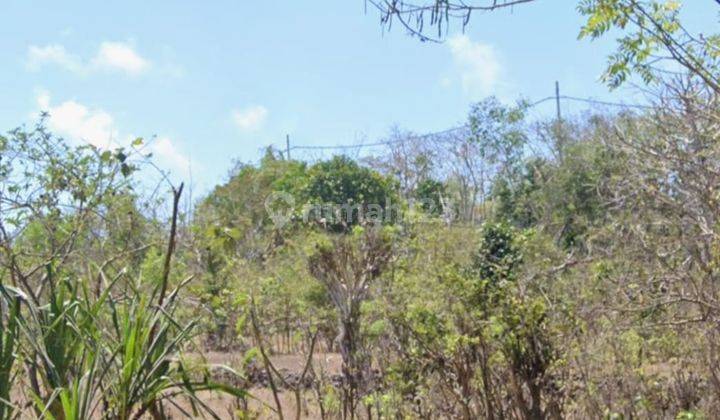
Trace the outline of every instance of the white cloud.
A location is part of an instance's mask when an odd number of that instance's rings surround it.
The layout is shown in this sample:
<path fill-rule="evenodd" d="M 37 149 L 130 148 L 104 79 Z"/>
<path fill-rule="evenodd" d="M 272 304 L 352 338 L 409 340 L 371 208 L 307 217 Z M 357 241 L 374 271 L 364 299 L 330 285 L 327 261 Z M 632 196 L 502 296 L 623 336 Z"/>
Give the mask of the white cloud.
<path fill-rule="evenodd" d="M 450 38 L 447 43 L 453 58 L 455 64 L 459 71 L 463 89 L 467 94 L 484 96 L 492 94 L 499 86 L 501 82 L 500 78 L 502 70 L 502 67 L 495 49 L 492 45 L 485 44 L 481 42 L 473 42 L 467 35 L 457 35 Z"/>
<path fill-rule="evenodd" d="M 142 57 L 128 44 L 117 42 L 103 42 L 100 47 L 96 56 L 91 62 L 91 66 L 99 68 L 113 69 L 123 71 L 129 74 L 136 75 L 141 73 L 148 69 L 150 65 L 148 60 Z"/>
<path fill-rule="evenodd" d="M 232 111 L 232 118 L 234 122 L 241 130 L 248 131 L 252 131 L 258 129 L 263 124 L 267 117 L 268 111 L 265 107 L 258 105 L 242 109 L 237 109 Z"/>
<path fill-rule="evenodd" d="M 65 101 L 56 105 L 52 105 L 50 95 L 46 92 L 42 92 L 36 98 L 39 110 L 48 112 L 49 116 L 46 122 L 50 131 L 64 137 L 69 141 L 74 142 L 82 141 L 103 149 L 119 147 L 129 147 L 135 136 L 127 135 L 121 136 L 120 132 L 112 115 L 102 109 L 89 107 L 74 100 Z M 152 153 L 157 163 L 162 167 L 170 170 L 179 175 L 188 176 L 191 164 L 191 160 L 179 150 L 176 144 L 167 136 L 148 140 L 145 150 Z M 199 167 L 193 163 L 193 167 Z"/>
<path fill-rule="evenodd" d="M 167 137 L 161 137 L 151 141 L 149 148 L 153 155 L 159 158 L 161 164 L 170 168 L 174 168 L 184 172 L 189 171 L 191 164 L 190 159 L 179 151 L 173 142 Z"/>
<path fill-rule="evenodd" d="M 107 148 L 115 146 L 118 139 L 118 131 L 111 115 L 101 109 L 92 109 L 73 100 L 63 102 L 55 106 L 51 105 L 49 93 L 42 93 L 37 97 L 37 102 L 40 109 L 49 113 L 47 122 L 48 128 L 72 141 L 83 141 L 100 148 Z"/>
<path fill-rule="evenodd" d="M 36 71 L 47 64 L 54 64 L 72 72 L 82 72 L 84 66 L 78 58 L 68 53 L 63 45 L 55 44 L 52 44 L 41 47 L 37 46 L 30 46 L 28 50 L 26 65 L 31 70 Z"/>
<path fill-rule="evenodd" d="M 83 60 L 77 56 L 69 53 L 64 46 L 57 44 L 51 44 L 44 46 L 31 45 L 28 49 L 26 64 L 29 69 L 35 71 L 46 65 L 56 65 L 68 71 L 79 74 L 86 74 L 100 70 L 120 71 L 133 76 L 143 73 L 151 67 L 150 61 L 142 57 L 130 44 L 119 42 L 102 42 L 92 60 Z"/>

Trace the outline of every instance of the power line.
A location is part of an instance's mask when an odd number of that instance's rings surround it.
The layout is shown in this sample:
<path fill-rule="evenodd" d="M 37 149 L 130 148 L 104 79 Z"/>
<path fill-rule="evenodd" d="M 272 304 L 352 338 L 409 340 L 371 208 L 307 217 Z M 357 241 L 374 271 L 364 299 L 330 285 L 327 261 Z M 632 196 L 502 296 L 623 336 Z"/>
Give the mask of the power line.
<path fill-rule="evenodd" d="M 573 101 L 599 105 L 620 107 L 623 108 L 647 109 L 651 109 L 654 107 L 647 105 L 635 104 L 631 104 L 616 102 L 605 101 L 601 100 L 597 100 L 590 98 L 583 98 L 571 96 L 563 95 L 557 96 L 549 96 L 528 104 L 527 107 L 531 108 L 546 102 L 557 99 Z"/>
<path fill-rule="evenodd" d="M 530 108 L 534 107 L 541 104 L 551 100 L 555 100 L 556 98 L 556 96 L 548 96 L 537 101 L 527 104 L 527 107 Z M 562 99 L 562 97 L 559 98 Z"/>
<path fill-rule="evenodd" d="M 634 104 L 627 104 L 623 103 L 611 102 L 599 100 L 595 100 L 591 98 L 584 98 L 569 96 L 560 96 L 561 99 L 587 103 L 599 105 L 620 107 L 624 108 L 647 109 L 652 109 L 653 107 L 648 105 Z"/>
<path fill-rule="evenodd" d="M 350 145 L 319 146 L 291 146 L 289 150 L 322 150 L 345 149 L 356 149 L 366 147 L 382 146 L 406 142 L 408 139 L 398 139 L 396 140 L 388 140 L 369 143 L 362 143 Z M 455 127 L 441 131 L 414 136 L 413 139 L 420 140 L 435 136 L 440 136 L 467 128 L 466 124 L 461 126 Z"/>
<path fill-rule="evenodd" d="M 382 141 L 380 142 L 368 143 L 364 143 L 349 145 L 320 146 L 291 146 L 289 149 L 290 151 L 295 150 L 318 150 L 341 149 L 351 149 L 363 147 L 368 147 L 384 145 L 395 143 L 395 141 Z"/>
<path fill-rule="evenodd" d="M 563 100 L 579 102 L 596 105 L 609 106 L 634 109 L 652 109 L 652 106 L 637 104 L 630 104 L 585 98 L 557 94 L 555 95 L 546 97 L 536 101 L 526 104 L 526 108 L 533 108 L 546 102 Z M 290 151 L 295 150 L 336 150 L 359 149 L 365 147 L 372 147 L 390 145 L 404 142 L 408 139 L 387 140 L 369 143 L 364 143 L 348 145 L 307 145 L 289 146 L 289 135 L 286 144 L 288 156 Z M 467 129 L 467 125 L 463 125 L 440 131 L 416 136 L 413 139 L 422 140 L 432 137 L 441 136 L 456 131 Z"/>

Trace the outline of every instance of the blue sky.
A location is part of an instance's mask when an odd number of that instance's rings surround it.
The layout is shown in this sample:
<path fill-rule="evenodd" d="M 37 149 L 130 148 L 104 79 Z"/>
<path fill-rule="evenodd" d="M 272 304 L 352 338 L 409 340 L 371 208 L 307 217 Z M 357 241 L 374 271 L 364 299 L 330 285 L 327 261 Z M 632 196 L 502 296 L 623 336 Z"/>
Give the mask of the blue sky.
<path fill-rule="evenodd" d="M 533 100 L 553 94 L 555 80 L 559 80 L 564 94 L 632 102 L 639 99 L 631 89 L 610 92 L 597 80 L 613 47 L 613 39 L 594 42 L 576 40 L 582 20 L 571 0 L 544 0 L 508 11 L 475 16 L 464 34 L 455 27 L 444 44 L 421 43 L 397 27 L 383 34 L 376 11 L 365 11 L 364 0 L 268 1 L 207 1 L 40 2 L 5 0 L 0 48 L 4 58 L 0 73 L 0 128 L 4 131 L 33 120 L 40 109 L 51 111 L 50 128 L 70 139 L 104 145 L 127 144 L 129 138 L 157 136 L 150 146 L 160 166 L 172 170 L 175 178 L 186 178 L 190 161 L 195 189 L 202 192 L 223 180 L 233 160 L 256 161 L 262 148 L 270 144 L 283 145 L 286 132 L 294 144 L 313 145 L 351 144 L 362 139 L 372 141 L 385 136 L 393 125 L 421 133 L 446 129 L 462 122 L 471 103 L 491 94 L 510 101 L 522 96 Z M 710 0 L 686 1 L 685 22 L 692 29 L 716 28 L 718 7 Z M 534 113 L 552 115 L 552 103 Z M 563 112 L 570 113 L 583 109 L 566 104 Z"/>

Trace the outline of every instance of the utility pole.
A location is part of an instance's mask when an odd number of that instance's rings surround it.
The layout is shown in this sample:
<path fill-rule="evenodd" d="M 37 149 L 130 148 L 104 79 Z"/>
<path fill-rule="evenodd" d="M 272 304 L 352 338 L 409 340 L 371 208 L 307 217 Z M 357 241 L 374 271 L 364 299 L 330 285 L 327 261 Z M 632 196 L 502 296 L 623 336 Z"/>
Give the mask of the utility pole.
<path fill-rule="evenodd" d="M 290 154 L 290 139 L 289 134 L 286 134 L 286 157 L 288 161 L 291 159 Z"/>
<path fill-rule="evenodd" d="M 565 145 L 563 132 L 562 127 L 562 118 L 560 104 L 560 91 L 559 82 L 556 80 L 555 85 L 556 113 L 557 117 L 555 126 L 556 136 L 556 144 L 555 146 L 557 150 L 559 159 L 562 163 L 564 156 L 564 149 Z"/>
<path fill-rule="evenodd" d="M 557 80 L 555 83 L 555 89 L 556 105 L 557 121 L 560 122 L 562 118 L 561 114 L 560 101 L 560 90 L 559 83 Z"/>

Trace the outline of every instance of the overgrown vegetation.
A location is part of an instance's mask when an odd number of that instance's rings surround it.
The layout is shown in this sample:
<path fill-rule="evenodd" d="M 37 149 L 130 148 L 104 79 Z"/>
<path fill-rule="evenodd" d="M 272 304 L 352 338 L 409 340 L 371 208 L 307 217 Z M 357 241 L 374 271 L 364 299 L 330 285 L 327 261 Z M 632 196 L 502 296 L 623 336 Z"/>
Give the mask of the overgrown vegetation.
<path fill-rule="evenodd" d="M 42 123 L 31 131 L 19 129 L 0 139 L 1 218 L 0 231 L 2 242 L 0 305 L 2 309 L 0 394 L 2 418 L 13 418 L 22 414 L 29 417 L 60 419 L 114 418 L 121 419 L 139 418 L 148 412 L 154 417 L 162 416 L 165 405 L 177 405 L 180 395 L 188 400 L 187 413 L 213 412 L 197 397 L 197 391 L 218 390 L 240 398 L 244 391 L 210 381 L 201 366 L 189 366 L 177 354 L 193 343 L 195 320 L 186 320 L 177 311 L 181 291 L 191 278 L 179 281 L 181 273 L 171 273 L 171 267 L 177 236 L 178 207 L 182 186 L 174 192 L 169 238 L 165 239 L 157 224 L 139 213 L 139 198 L 133 191 L 132 177 L 136 168 L 129 153 L 123 150 L 103 151 L 87 146 L 72 148 L 46 131 Z M 166 241 L 165 251 L 158 251 Z"/>
<path fill-rule="evenodd" d="M 261 210 L 237 237 L 245 238 L 223 252 L 223 292 L 215 295 L 230 302 L 237 293 L 265 303 L 258 314 L 265 335 L 284 335 L 292 345 L 275 345 L 275 352 L 301 352 L 316 332 L 322 344 L 315 351 L 342 353 L 344 382 L 320 388 L 315 404 L 324 405 L 324 417 L 458 417 L 462 418 L 715 417 L 720 409 L 717 384 L 715 259 L 716 255 L 715 156 L 717 148 L 715 93 L 691 75 L 657 84 L 657 106 L 645 112 L 597 113 L 571 120 L 527 123 L 521 108 L 509 108 L 491 99 L 471 109 L 469 130 L 420 139 L 410 134 L 395 133 L 388 153 L 361 161 L 369 169 L 396 179 L 393 193 L 403 202 L 391 224 L 366 219 L 345 230 L 300 217 L 308 196 L 303 194 L 321 167 L 324 179 L 343 179 L 348 172 L 338 159 L 307 166 L 269 157 L 253 170 L 256 176 L 239 184 L 244 168 L 202 202 L 197 211 L 214 213 L 216 194 L 236 198 L 223 203 L 243 207 L 254 197 L 226 190 L 231 185 L 282 192 L 298 198 L 288 212 L 297 216 L 277 227 Z M 239 348 L 252 347 L 251 333 L 240 322 L 229 341 Z M 215 233 L 201 238 L 210 248 L 225 233 L 214 228 Z M 212 226 L 231 226 L 233 218 L 215 219 Z M 254 260 L 241 256 L 252 243 Z M 282 181 L 291 172 L 295 184 Z M 485 135 L 483 127 L 492 127 L 493 136 Z M 198 273 L 208 273 L 208 267 L 197 266 Z"/>
<path fill-rule="evenodd" d="M 612 87 L 639 73 L 654 101 L 643 112 L 594 112 L 572 119 L 528 122 L 525 103 L 509 106 L 491 97 L 470 107 L 467 127 L 430 137 L 395 131 L 386 151 L 360 159 L 338 156 L 312 163 L 289 160 L 270 148 L 258 165 L 236 164 L 225 181 L 184 212 L 180 206 L 183 186 L 162 185 L 171 200 L 139 194 L 142 138 L 129 149 L 105 150 L 89 146 L 72 147 L 43 127 L 19 128 L 0 138 L 0 418 L 119 419 L 198 417 L 316 416 L 322 418 L 460 418 L 517 419 L 570 418 L 720 418 L 720 130 L 717 36 L 693 37 L 680 25 L 676 2 L 579 1 L 579 10 L 589 18 L 580 35 L 597 38 L 613 28 L 626 31 L 605 75 Z M 388 0 L 385 19 L 432 13 L 432 25 L 448 21 L 463 3 L 434 2 L 415 8 Z M 207 350 L 240 355 L 234 366 L 212 366 L 201 357 Z M 294 377 L 276 366 L 275 355 L 301 355 Z M 675 73 L 654 67 L 653 55 L 665 53 L 683 70 Z M 324 371 L 316 356 L 338 354 L 341 366 L 336 375 Z M 256 388 L 268 388 L 271 398 L 252 405 Z M 208 404 L 210 398 L 222 395 L 223 412 Z M 292 394 L 294 411 L 282 401 L 284 391 Z"/>

